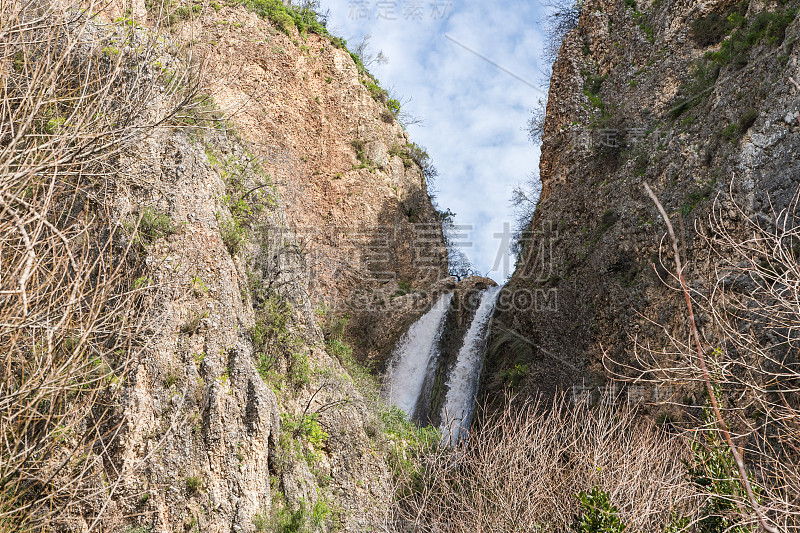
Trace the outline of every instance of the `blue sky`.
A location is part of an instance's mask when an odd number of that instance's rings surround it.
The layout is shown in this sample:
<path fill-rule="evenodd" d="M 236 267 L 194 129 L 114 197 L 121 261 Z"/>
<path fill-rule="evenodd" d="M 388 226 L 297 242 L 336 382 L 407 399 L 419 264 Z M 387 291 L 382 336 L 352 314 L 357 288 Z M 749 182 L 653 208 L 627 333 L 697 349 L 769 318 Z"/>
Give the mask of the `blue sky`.
<path fill-rule="evenodd" d="M 506 2 L 417 0 L 321 0 L 322 11 L 330 10 L 328 26 L 332 34 L 346 38 L 351 49 L 367 34 L 371 35 L 370 52 L 384 51 L 389 63 L 370 65 L 370 70 L 391 93 L 406 102 L 404 110 L 423 120 L 423 124 L 408 126 L 412 140 L 426 148 L 439 172 L 435 186 L 438 205 L 456 212 L 456 224 L 471 226 L 463 248 L 478 270 L 501 282 L 511 273 L 513 262 L 505 248 L 504 223 L 514 226 L 514 216 L 509 201 L 513 187 L 538 168 L 539 149 L 528 141 L 524 128 L 538 99 L 543 98 L 544 72 L 547 68 L 542 59 L 541 5 L 537 2 L 511 1 Z M 491 62 L 513 73 L 509 74 Z"/>

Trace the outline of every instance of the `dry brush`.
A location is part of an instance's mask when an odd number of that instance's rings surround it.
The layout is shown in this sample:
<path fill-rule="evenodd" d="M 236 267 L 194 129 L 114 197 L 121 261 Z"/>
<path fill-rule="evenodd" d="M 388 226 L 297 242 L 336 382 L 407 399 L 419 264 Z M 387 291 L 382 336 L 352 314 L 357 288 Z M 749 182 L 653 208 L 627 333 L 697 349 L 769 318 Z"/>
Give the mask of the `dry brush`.
<path fill-rule="evenodd" d="M 140 274 L 143 242 L 137 236 L 138 220 L 121 217 L 114 201 L 134 177 L 121 162 L 132 144 L 175 115 L 193 91 L 184 74 L 171 72 L 168 80 L 151 65 L 165 55 L 154 34 L 127 24 L 106 25 L 96 14 L 105 7 L 98 4 L 62 7 L 45 1 L 19 2 L 0 2 L 0 352 L 0 531 L 55 530 L 80 520 L 90 529 L 96 529 L 119 483 L 128 474 L 113 459 L 115 439 L 125 422 L 118 410 L 128 368 L 147 343 L 143 333 L 146 281 L 134 279 Z"/>

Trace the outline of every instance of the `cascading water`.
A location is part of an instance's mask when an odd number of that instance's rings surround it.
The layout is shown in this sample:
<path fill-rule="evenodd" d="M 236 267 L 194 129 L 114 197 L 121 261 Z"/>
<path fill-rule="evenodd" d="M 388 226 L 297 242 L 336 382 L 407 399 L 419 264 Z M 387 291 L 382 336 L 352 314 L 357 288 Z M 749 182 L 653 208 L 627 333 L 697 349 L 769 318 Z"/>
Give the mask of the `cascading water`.
<path fill-rule="evenodd" d="M 439 299 L 432 309 L 411 326 L 394 350 L 385 382 L 384 393 L 389 402 L 403 410 L 406 414 L 423 424 L 431 423 L 427 417 L 432 415 L 435 424 L 439 419 L 444 443 L 454 445 L 468 428 L 472 420 L 488 332 L 488 327 L 501 287 L 493 287 L 481 292 L 479 303 L 464 334 L 448 325 L 448 335 L 443 337 L 445 325 L 460 322 L 448 318 L 448 311 L 458 317 L 459 305 L 450 310 L 453 294 L 445 294 Z M 431 402 L 431 391 L 424 395 L 426 381 L 430 390 L 433 382 L 445 377 L 444 387 L 438 386 L 445 393 L 443 401 Z M 441 344 L 455 341 L 459 344 L 449 348 Z M 435 404 L 434 413 L 429 411 Z M 436 373 L 437 368 L 445 372 Z"/>
<path fill-rule="evenodd" d="M 442 334 L 442 328 L 453 294 L 449 293 L 441 296 L 432 309 L 413 324 L 399 342 L 394 351 L 385 389 L 389 403 L 398 407 L 410 416 L 413 414 L 423 386 L 430 363 L 436 358 L 438 349 L 438 341 Z"/>
<path fill-rule="evenodd" d="M 493 287 L 483 293 L 480 304 L 466 334 L 455 365 L 449 376 L 447 393 L 442 415 L 441 429 L 443 442 L 455 445 L 471 424 L 486 345 L 489 322 L 492 316 L 501 287 Z"/>

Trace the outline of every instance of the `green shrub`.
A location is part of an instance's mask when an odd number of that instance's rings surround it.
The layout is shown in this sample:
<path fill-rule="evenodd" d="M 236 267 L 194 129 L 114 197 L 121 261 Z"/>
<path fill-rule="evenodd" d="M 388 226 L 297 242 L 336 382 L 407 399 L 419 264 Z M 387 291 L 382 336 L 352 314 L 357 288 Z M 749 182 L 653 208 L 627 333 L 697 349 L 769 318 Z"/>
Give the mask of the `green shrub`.
<path fill-rule="evenodd" d="M 366 146 L 366 142 L 362 139 L 358 139 L 351 140 L 351 145 L 356 152 L 356 157 L 360 164 L 359 168 L 368 168 L 373 169 L 376 165 L 366 155 L 365 150 Z"/>
<path fill-rule="evenodd" d="M 649 22 L 648 18 L 647 13 L 643 13 L 638 11 L 639 10 L 634 10 L 633 16 L 634 20 L 645 35 L 647 41 L 653 44 L 654 40 L 654 35 L 652 27 Z"/>
<path fill-rule="evenodd" d="M 293 511 L 284 506 L 274 510 L 268 528 L 263 530 L 278 533 L 302 533 L 308 531 L 306 524 L 306 511 L 304 502 L 301 502 L 300 506 L 297 510 Z"/>
<path fill-rule="evenodd" d="M 635 175 L 641 177 L 645 176 L 647 171 L 648 165 L 649 163 L 647 153 L 643 151 L 637 153 L 633 159 L 634 163 L 634 167 L 633 170 Z"/>
<path fill-rule="evenodd" d="M 778 46 L 784 42 L 786 29 L 793 21 L 798 11 L 797 9 L 790 9 L 781 13 L 765 11 L 756 16 L 749 30 L 746 38 L 749 44 L 754 45 L 764 40 L 772 47 Z"/>
<path fill-rule="evenodd" d="M 23 71 L 26 65 L 26 56 L 24 52 L 20 50 L 15 52 L 13 56 L 13 60 L 12 65 L 13 70 L 18 73 Z"/>
<path fill-rule="evenodd" d="M 328 307 L 322 306 L 317 311 L 317 315 L 323 319 L 323 321 L 321 326 L 325 340 L 342 339 L 345 333 L 350 317 L 348 314 L 340 315 L 334 315 Z"/>
<path fill-rule="evenodd" d="M 320 450 L 330 436 L 320 427 L 317 413 L 307 413 L 298 420 L 296 417 L 287 413 L 282 413 L 282 426 L 284 430 L 288 432 L 295 438 L 299 438 L 310 444 L 314 450 Z"/>
<path fill-rule="evenodd" d="M 228 251 L 233 256 L 239 253 L 247 242 L 249 231 L 257 221 L 257 216 L 266 209 L 275 207 L 277 203 L 273 194 L 275 190 L 269 176 L 265 175 L 258 163 L 253 161 L 254 157 L 250 154 L 249 160 L 245 161 L 233 156 L 226 158 L 219 157 L 213 148 L 206 146 L 206 154 L 210 164 L 219 171 L 226 184 L 226 193 L 219 199 L 230 211 L 230 218 L 221 212 L 216 213 L 220 224 L 220 232 L 222 240 Z"/>
<path fill-rule="evenodd" d="M 181 5 L 170 15 L 169 19 L 169 23 L 172 24 L 180 20 L 186 20 L 198 15 L 202 12 L 202 5 L 198 4 L 191 5 Z"/>
<path fill-rule="evenodd" d="M 522 379 L 530 373 L 529 366 L 530 365 L 517 363 L 512 368 L 499 372 L 498 375 L 499 380 L 503 383 L 503 385 L 512 389 L 518 386 Z"/>
<path fill-rule="evenodd" d="M 255 527 L 255 531 L 258 533 L 265 533 L 270 531 L 270 520 L 262 515 L 255 515 L 253 518 L 253 522 Z"/>
<path fill-rule="evenodd" d="M 307 533 L 320 529 L 327 523 L 330 527 L 329 531 L 337 530 L 337 525 L 334 518 L 335 514 L 326 500 L 320 496 L 310 510 L 305 500 L 301 499 L 297 509 L 293 510 L 289 509 L 285 502 L 279 505 L 274 505 L 268 519 L 258 514 L 254 518 L 254 523 L 257 533 Z M 278 499 L 284 499 L 283 495 L 278 492 Z"/>
<path fill-rule="evenodd" d="M 358 375 L 367 373 L 366 369 L 355 361 L 353 354 L 353 349 L 349 343 L 345 341 L 345 333 L 351 315 L 334 315 L 328 309 L 324 309 L 319 313 L 323 320 L 321 325 L 323 333 L 326 350 L 330 356 L 335 358 L 352 374 Z"/>
<path fill-rule="evenodd" d="M 585 78 L 583 91 L 589 100 L 591 107 L 598 109 L 602 113 L 604 110 L 604 105 L 600 93 L 603 84 L 606 79 L 606 76 L 597 76 L 584 72 Z"/>
<path fill-rule="evenodd" d="M 301 339 L 292 333 L 289 328 L 293 312 L 291 304 L 270 289 L 265 289 L 251 273 L 248 281 L 256 314 L 255 324 L 249 331 L 256 358 L 256 365 L 264 381 L 270 381 L 277 377 L 272 369 L 276 361 L 282 358 L 287 362 L 288 377 L 293 387 L 301 387 L 309 383 L 312 371 L 307 352 L 300 350 Z"/>
<path fill-rule="evenodd" d="M 399 490 L 411 490 L 417 481 L 420 466 L 418 460 L 436 447 L 441 439 L 441 433 L 434 427 L 420 427 L 409 420 L 404 412 L 393 405 L 379 415 L 383 426 L 383 431 L 389 441 L 389 465 L 396 477 L 405 480 L 407 484 Z"/>
<path fill-rule="evenodd" d="M 66 122 L 66 117 L 55 117 L 48 119 L 44 127 L 45 131 L 49 134 L 54 134 L 58 132 L 65 126 Z M 119 54 L 119 50 L 117 48 L 117 54 Z"/>
<path fill-rule="evenodd" d="M 433 165 L 430 157 L 425 148 L 415 143 L 410 143 L 406 145 L 409 156 L 413 162 L 417 164 L 423 173 L 423 177 L 426 183 L 431 184 L 438 175 L 438 170 Z"/>
<path fill-rule="evenodd" d="M 231 195 L 225 194 L 222 198 L 223 201 L 229 208 L 233 217 L 240 220 L 253 214 L 254 211 L 250 204 L 243 198 L 237 198 Z"/>
<path fill-rule="evenodd" d="M 796 16 L 798 9 L 786 9 L 782 11 L 763 11 L 750 21 L 745 18 L 747 3 L 742 1 L 728 14 L 723 24 L 720 15 L 712 15 L 694 22 L 692 28 L 692 36 L 698 44 L 716 43 L 721 34 L 728 34 L 717 52 L 707 54 L 705 58 L 694 66 L 689 81 L 683 83 L 679 89 L 676 104 L 670 111 L 672 118 L 677 118 L 685 111 L 705 102 L 718 77 L 722 67 L 731 66 L 736 69 L 744 67 L 749 61 L 752 48 L 763 43 L 775 48 L 784 41 L 786 29 Z M 726 137 L 734 137 L 735 130 L 731 129 Z"/>
<path fill-rule="evenodd" d="M 707 16 L 696 20 L 691 25 L 690 34 L 693 41 L 700 47 L 705 47 L 717 44 L 727 35 L 729 28 L 729 24 L 726 16 L 717 12 L 713 12 Z"/>
<path fill-rule="evenodd" d="M 319 19 L 318 15 L 312 8 L 297 6 L 286 6 L 282 0 L 235 0 L 240 4 L 250 9 L 263 18 L 272 21 L 282 32 L 289 34 L 294 27 L 301 33 L 315 33 L 326 36 L 330 36 L 323 23 Z"/>
<path fill-rule="evenodd" d="M 328 353 L 344 364 L 350 362 L 353 352 L 352 346 L 340 339 L 332 339 L 327 341 L 326 342 L 326 348 Z"/>
<path fill-rule="evenodd" d="M 209 289 L 206 283 L 198 276 L 193 276 L 190 283 L 190 286 L 195 297 L 199 298 L 204 297 L 209 295 Z"/>
<path fill-rule="evenodd" d="M 746 20 L 742 17 L 731 16 L 729 18 L 737 27 L 725 41 L 723 41 L 719 51 L 710 55 L 713 60 L 721 65 L 732 65 L 736 68 L 740 68 L 748 63 L 751 49 L 755 46 L 765 41 L 771 47 L 779 46 L 784 41 L 786 28 L 794 19 L 797 13 L 797 9 L 789 9 L 782 12 L 763 11 L 756 16 L 747 28 L 745 28 Z"/>
<path fill-rule="evenodd" d="M 246 241 L 246 229 L 237 218 L 232 218 L 232 219 L 221 222 L 220 227 L 221 236 L 223 243 L 231 256 L 235 256 L 243 247 Z"/>
<path fill-rule="evenodd" d="M 326 500 L 319 498 L 313 507 L 312 510 L 310 519 L 312 524 L 316 527 L 321 527 L 333 513 L 330 506 Z"/>
<path fill-rule="evenodd" d="M 743 25 L 748 6 L 748 1 L 741 1 L 731 9 L 725 13 L 713 12 L 706 16 L 693 21 L 690 27 L 690 35 L 693 41 L 700 47 L 706 47 L 717 44 L 725 38 L 730 31 Z"/>
<path fill-rule="evenodd" d="M 389 148 L 389 155 L 395 157 L 400 157 L 403 162 L 405 168 L 411 167 L 414 163 L 410 153 L 408 145 L 395 144 Z"/>
<path fill-rule="evenodd" d="M 366 143 L 363 139 L 357 138 L 351 141 L 351 145 L 356 152 L 358 153 L 362 153 L 365 149 Z"/>
<path fill-rule="evenodd" d="M 143 209 L 140 213 L 140 220 L 137 234 L 142 241 L 148 244 L 152 243 L 157 239 L 174 233 L 176 230 L 169 215 L 148 207 Z"/>
<path fill-rule="evenodd" d="M 695 208 L 698 204 L 709 199 L 712 194 L 716 183 L 716 179 L 712 179 L 705 184 L 700 190 L 693 191 L 687 194 L 684 200 L 684 202 L 681 208 L 681 213 L 684 217 L 689 215 Z"/>
<path fill-rule="evenodd" d="M 723 129 L 720 133 L 722 137 L 723 137 L 729 141 L 734 141 L 738 136 L 739 130 L 739 126 L 735 123 L 729 125 Z"/>
<path fill-rule="evenodd" d="M 198 476 L 188 476 L 185 481 L 187 492 L 192 493 L 196 493 L 202 488 L 203 484 L 203 479 Z"/>
<path fill-rule="evenodd" d="M 674 516 L 672 522 L 665 527 L 664 533 L 685 533 L 692 530 L 689 529 L 692 523 L 689 517 Z"/>
<path fill-rule="evenodd" d="M 738 502 L 747 501 L 746 491 L 739 478 L 737 469 L 732 454 L 717 432 L 712 430 L 705 432 L 703 440 L 692 441 L 692 457 L 686 464 L 688 477 L 701 493 L 706 494 L 707 498 L 695 517 L 696 529 L 699 533 L 754 533 L 757 528 L 747 526 L 749 511 L 739 508 Z M 759 493 L 759 486 L 753 482 L 752 487 L 757 497 Z M 714 420 L 708 409 L 705 416 L 708 421 Z M 688 523 L 687 517 L 676 520 L 677 523 Z"/>
<path fill-rule="evenodd" d="M 377 84 L 370 80 L 366 80 L 362 82 L 368 90 L 375 101 L 381 103 L 385 103 L 389 100 L 387 91 L 383 89 Z"/>
<path fill-rule="evenodd" d="M 611 504 L 607 493 L 599 488 L 595 487 L 588 493 L 582 492 L 575 496 L 579 499 L 582 511 L 573 524 L 572 528 L 575 533 L 623 533 L 627 527 L 622 523 L 617 515 L 618 511 L 617 507 Z"/>
<path fill-rule="evenodd" d="M 401 109 L 401 104 L 398 99 L 391 98 L 386 102 L 387 107 L 392 114 L 396 117 L 400 113 Z"/>
<path fill-rule="evenodd" d="M 289 371 L 292 384 L 295 388 L 299 388 L 310 383 L 311 371 L 311 367 L 308 356 L 305 352 L 295 351 L 291 353 Z"/>
<path fill-rule="evenodd" d="M 324 18 L 319 15 L 307 2 L 303 5 L 285 5 L 282 0 L 228 0 L 231 2 L 241 5 L 254 12 L 263 19 L 270 20 L 282 33 L 290 34 L 294 27 L 302 35 L 314 33 L 329 39 L 332 45 L 337 48 L 346 48 L 346 41 L 340 38 L 331 36 L 326 27 Z M 219 3 L 211 2 L 211 6 L 216 10 L 220 9 Z"/>
<path fill-rule="evenodd" d="M 720 67 L 715 63 L 710 63 L 703 61 L 699 61 L 692 66 L 690 74 L 689 80 L 681 84 L 678 91 L 678 97 L 676 103 L 670 110 L 670 114 L 673 119 L 677 118 L 686 111 L 695 107 L 705 102 L 715 84 L 720 72 Z"/>
<path fill-rule="evenodd" d="M 176 372 L 172 371 L 167 373 L 164 379 L 164 388 L 170 388 L 174 385 L 179 381 L 180 377 Z"/>
<path fill-rule="evenodd" d="M 276 344 L 289 344 L 290 336 L 288 330 L 288 326 L 293 309 L 289 302 L 272 292 L 264 294 L 258 289 L 262 288 L 251 279 L 249 283 L 256 308 L 256 318 L 255 325 L 250 330 L 250 336 L 256 351 L 262 351 Z"/>
<path fill-rule="evenodd" d="M 363 75 L 367 73 L 367 70 L 363 63 L 361 59 L 357 54 L 353 52 L 349 52 L 350 55 L 356 66 L 358 73 Z"/>
<path fill-rule="evenodd" d="M 406 281 L 402 280 L 398 280 L 398 290 L 393 294 L 396 296 L 402 296 L 412 292 L 412 286 L 411 282 Z"/>

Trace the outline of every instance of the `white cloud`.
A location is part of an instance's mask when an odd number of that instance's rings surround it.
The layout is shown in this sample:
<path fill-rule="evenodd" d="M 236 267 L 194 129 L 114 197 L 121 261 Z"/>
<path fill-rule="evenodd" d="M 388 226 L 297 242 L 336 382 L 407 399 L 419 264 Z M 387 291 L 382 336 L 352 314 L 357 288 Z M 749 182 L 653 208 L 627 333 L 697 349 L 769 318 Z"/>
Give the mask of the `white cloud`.
<path fill-rule="evenodd" d="M 363 35 L 370 34 L 373 53 L 381 50 L 390 58 L 387 65 L 373 65 L 371 69 L 383 86 L 410 100 L 404 109 L 424 120 L 424 125 L 408 127 L 413 140 L 426 147 L 440 173 L 436 184 L 438 204 L 457 213 L 456 223 L 474 226 L 470 238 L 474 246 L 464 249 L 478 270 L 500 281 L 511 272 L 490 271 L 496 261 L 502 240 L 493 236 L 503 231 L 504 221 L 513 225 L 513 215 L 509 200 L 512 188 L 538 167 L 539 150 L 528 141 L 524 128 L 531 110 L 542 93 L 449 39 L 446 34 L 537 87 L 542 75 L 541 55 L 543 36 L 538 27 L 542 8 L 536 3 L 518 1 L 493 3 L 488 8 L 486 2 L 451 2 L 322 0 L 322 9 L 330 9 L 329 28 L 333 34 L 345 37 L 353 47 Z M 405 20 L 405 10 L 415 5 L 422 7 L 422 20 Z M 432 15 L 431 5 L 449 6 L 447 18 Z M 394 6 L 395 21 L 380 18 L 380 9 Z M 358 5 L 369 8 L 369 17 L 359 17 Z"/>

